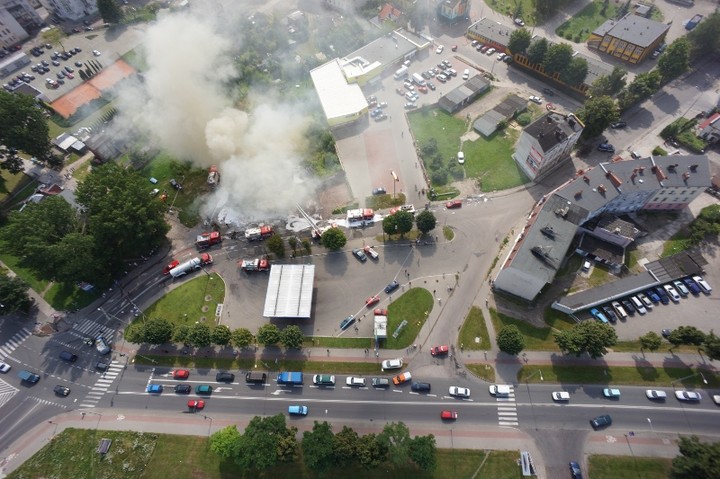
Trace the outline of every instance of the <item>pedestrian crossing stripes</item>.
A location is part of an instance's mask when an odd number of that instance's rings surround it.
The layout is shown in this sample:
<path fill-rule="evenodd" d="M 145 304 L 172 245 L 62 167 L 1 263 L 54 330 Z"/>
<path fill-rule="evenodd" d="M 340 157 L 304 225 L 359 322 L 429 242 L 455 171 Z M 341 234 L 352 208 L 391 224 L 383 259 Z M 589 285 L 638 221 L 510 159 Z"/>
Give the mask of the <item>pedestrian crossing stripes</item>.
<path fill-rule="evenodd" d="M 26 339 L 31 335 L 31 331 L 25 328 L 23 328 L 14 335 L 4 344 L 0 348 L 0 357 L 6 357 L 10 356 L 13 351 Z"/>
<path fill-rule="evenodd" d="M 12 398 L 18 391 L 18 389 L 12 386 L 1 379 L 0 380 L 0 408 Z"/>
<path fill-rule="evenodd" d="M 124 368 L 125 365 L 117 361 L 112 361 L 109 366 L 107 371 L 102 374 L 97 380 L 79 406 L 81 408 L 92 408 L 96 406 Z"/>
<path fill-rule="evenodd" d="M 75 323 L 70 331 L 71 334 L 84 339 L 87 338 L 91 338 L 95 339 L 100 334 L 104 335 L 107 339 L 111 339 L 113 332 L 103 325 L 88 319 Z"/>
<path fill-rule="evenodd" d="M 497 397 L 498 407 L 498 422 L 500 426 L 519 426 L 517 411 L 517 407 L 515 401 L 515 396 L 514 387 L 510 385 L 510 394 L 506 397 Z"/>

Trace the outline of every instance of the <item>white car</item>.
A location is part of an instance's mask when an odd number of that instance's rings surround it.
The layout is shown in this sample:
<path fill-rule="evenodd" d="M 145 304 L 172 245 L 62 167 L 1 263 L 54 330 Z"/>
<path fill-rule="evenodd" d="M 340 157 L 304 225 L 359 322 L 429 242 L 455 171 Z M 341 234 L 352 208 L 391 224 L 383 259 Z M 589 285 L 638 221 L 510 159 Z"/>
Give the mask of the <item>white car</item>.
<path fill-rule="evenodd" d="M 713 394 L 712 398 L 714 402 L 716 405 L 720 405 L 720 395 L 716 395 L 718 394 L 714 395 Z"/>
<path fill-rule="evenodd" d="M 101 52 L 97 50 L 92 50 L 92 54 L 95 56 L 101 56 Z"/>
<path fill-rule="evenodd" d="M 603 388 L 603 393 L 604 397 L 612 399 L 615 399 L 620 398 L 621 394 L 620 390 L 616 388 L 605 388 L 604 390 Z"/>
<path fill-rule="evenodd" d="M 679 294 L 675 288 L 671 285 L 667 284 L 663 286 L 663 287 L 672 301 L 677 304 L 681 299 Z"/>
<path fill-rule="evenodd" d="M 493 384 L 488 387 L 490 395 L 500 397 L 509 397 L 511 390 L 509 385 L 497 385 Z"/>
<path fill-rule="evenodd" d="M 654 390 L 650 389 L 645 392 L 647 398 L 651 400 L 664 400 L 667 396 L 665 391 L 661 390 Z"/>
<path fill-rule="evenodd" d="M 506 55 L 505 53 L 499 53 L 497 56 L 497 60 L 499 61 L 503 61 Z"/>
<path fill-rule="evenodd" d="M 561 392 L 552 392 L 552 399 L 555 401 L 569 401 L 570 397 L 570 393 L 563 391 L 559 391 Z"/>
<path fill-rule="evenodd" d="M 464 156 L 464 152 L 458 152 L 457 155 L 457 160 L 459 164 L 464 164 L 465 161 Z"/>
<path fill-rule="evenodd" d="M 441 54 L 443 52 L 444 48 L 444 46 L 443 45 L 439 45 L 436 50 L 435 49 L 436 54 Z"/>
<path fill-rule="evenodd" d="M 681 390 L 676 390 L 675 395 L 678 400 L 684 401 L 688 401 L 699 402 L 701 398 L 701 394 L 693 391 Z"/>
<path fill-rule="evenodd" d="M 0 372 L 5 373 L 7 373 L 11 368 L 12 367 L 8 364 L 1 361 L 0 362 Z"/>
<path fill-rule="evenodd" d="M 470 70 L 468 69 L 464 69 L 462 77 L 463 80 L 465 80 L 469 79 L 470 74 Z"/>
<path fill-rule="evenodd" d="M 700 276 L 693 276 L 692 278 L 700 287 L 703 291 L 704 293 L 709 294 L 711 293 L 712 289 L 710 285 Z"/>
<path fill-rule="evenodd" d="M 533 95 L 529 97 L 529 101 L 531 101 L 537 104 L 541 104 L 542 102 L 542 98 Z"/>
<path fill-rule="evenodd" d="M 403 367 L 403 362 L 402 358 L 399 358 L 395 359 L 391 359 L 382 361 L 381 366 L 383 370 L 386 370 L 399 369 Z"/>
<path fill-rule="evenodd" d="M 451 386 L 450 388 L 449 386 L 449 395 L 457 397 L 465 398 L 469 398 L 470 396 L 470 390 L 467 388 L 459 387 L 455 386 Z"/>
<path fill-rule="evenodd" d="M 491 48 L 486 51 L 486 53 L 489 57 L 490 56 L 494 53 L 496 52 L 496 50 L 495 48 Z"/>
<path fill-rule="evenodd" d="M 356 387 L 365 387 L 366 385 L 366 379 L 362 377 L 358 377 L 353 376 L 346 378 L 346 384 L 347 386 Z"/>

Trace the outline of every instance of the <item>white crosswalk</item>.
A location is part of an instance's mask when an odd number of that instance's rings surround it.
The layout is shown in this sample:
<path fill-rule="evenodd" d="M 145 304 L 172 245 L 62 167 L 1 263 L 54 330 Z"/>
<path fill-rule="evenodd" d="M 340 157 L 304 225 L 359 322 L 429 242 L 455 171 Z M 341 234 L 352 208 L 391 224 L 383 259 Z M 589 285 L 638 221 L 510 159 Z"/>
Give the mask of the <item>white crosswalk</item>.
<path fill-rule="evenodd" d="M 105 326 L 89 319 L 86 319 L 74 324 L 69 332 L 74 335 L 80 338 L 95 338 L 102 333 L 109 341 L 111 339 L 114 332 Z"/>
<path fill-rule="evenodd" d="M 9 339 L 6 343 L 0 346 L 0 358 L 10 356 L 13 351 L 26 339 L 31 335 L 31 331 L 25 328 L 23 328 Z"/>
<path fill-rule="evenodd" d="M 510 393 L 508 397 L 497 397 L 498 407 L 498 422 L 500 426 L 519 426 L 517 411 L 517 407 L 515 401 L 514 387 L 510 386 Z"/>
<path fill-rule="evenodd" d="M 0 408 L 12 398 L 18 391 L 18 389 L 12 386 L 1 379 L 0 380 Z"/>
<path fill-rule="evenodd" d="M 94 408 L 124 368 L 124 364 L 117 361 L 112 361 L 107 371 L 99 377 L 83 401 L 79 405 L 80 408 Z"/>

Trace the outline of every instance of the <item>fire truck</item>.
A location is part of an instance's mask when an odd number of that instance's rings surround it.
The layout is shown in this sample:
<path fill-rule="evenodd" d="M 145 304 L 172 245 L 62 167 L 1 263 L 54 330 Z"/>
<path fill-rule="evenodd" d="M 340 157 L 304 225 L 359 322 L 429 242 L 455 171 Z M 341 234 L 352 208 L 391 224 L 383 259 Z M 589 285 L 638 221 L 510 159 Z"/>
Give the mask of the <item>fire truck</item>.
<path fill-rule="evenodd" d="M 269 261 L 266 257 L 263 257 L 250 260 L 241 260 L 239 263 L 240 269 L 244 271 L 245 273 L 250 274 L 257 271 L 262 272 L 269 271 L 270 267 Z"/>
<path fill-rule="evenodd" d="M 198 249 L 201 250 L 206 249 L 216 244 L 220 244 L 222 241 L 222 237 L 219 232 L 215 231 L 203 233 L 197 236 L 195 244 Z"/>
<path fill-rule="evenodd" d="M 265 225 L 255 228 L 250 228 L 245 231 L 245 238 L 249 241 L 258 241 L 263 240 L 273 235 L 273 230 L 271 226 L 267 225 Z"/>

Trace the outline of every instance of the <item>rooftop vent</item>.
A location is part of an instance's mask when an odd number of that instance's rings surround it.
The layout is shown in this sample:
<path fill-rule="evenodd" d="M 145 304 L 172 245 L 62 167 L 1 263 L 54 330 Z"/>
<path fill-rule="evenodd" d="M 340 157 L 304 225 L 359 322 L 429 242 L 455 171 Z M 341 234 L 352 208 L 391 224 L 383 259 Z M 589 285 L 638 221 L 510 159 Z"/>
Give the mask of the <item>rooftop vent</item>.
<path fill-rule="evenodd" d="M 600 185 L 599 185 L 597 189 L 599 193 L 604 194 L 606 191 L 606 187 L 602 184 Z"/>
<path fill-rule="evenodd" d="M 675 171 L 678 165 L 676 164 L 670 164 L 672 165 L 668 165 L 668 170 L 671 171 Z"/>
<path fill-rule="evenodd" d="M 682 176 L 684 181 L 687 181 L 689 179 L 690 175 L 690 173 L 688 172 L 684 172 Z"/>
<path fill-rule="evenodd" d="M 698 166 L 698 164 L 694 164 L 690 166 L 689 169 L 694 172 L 695 171 L 697 170 Z"/>

